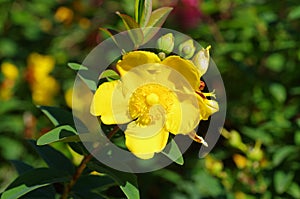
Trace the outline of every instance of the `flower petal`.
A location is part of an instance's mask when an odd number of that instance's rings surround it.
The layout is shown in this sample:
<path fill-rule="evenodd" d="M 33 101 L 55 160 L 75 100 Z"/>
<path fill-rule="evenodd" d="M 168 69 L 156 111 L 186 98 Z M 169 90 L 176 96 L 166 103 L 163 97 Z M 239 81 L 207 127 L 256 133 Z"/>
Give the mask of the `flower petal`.
<path fill-rule="evenodd" d="M 127 53 L 123 56 L 122 60 L 118 61 L 116 67 L 122 77 L 126 72 L 137 66 L 149 63 L 160 63 L 160 60 L 158 56 L 154 53 L 146 51 L 135 51 Z"/>
<path fill-rule="evenodd" d="M 153 157 L 155 152 L 161 152 L 165 147 L 166 146 L 169 134 L 167 130 L 163 128 L 153 136 L 151 137 L 146 138 L 142 138 L 134 136 L 131 136 L 131 131 L 135 131 L 134 126 L 137 127 L 136 125 L 131 125 L 125 132 L 126 145 L 127 147 L 133 154 L 142 159 L 149 159 Z M 129 124 L 135 124 L 135 122 L 133 122 Z M 139 132 L 142 133 L 142 132 L 143 131 Z"/>
<path fill-rule="evenodd" d="M 200 111 L 200 119 L 203 120 L 208 120 L 209 117 L 213 114 L 219 110 L 219 106 L 217 101 L 213 100 L 206 99 L 199 95 L 197 95 L 198 102 Z"/>
<path fill-rule="evenodd" d="M 164 128 L 165 118 L 165 112 L 162 106 L 159 105 L 151 106 L 150 113 L 152 120 L 150 124 L 146 126 L 142 126 L 136 123 L 137 122 L 133 122 L 129 123 L 125 132 L 126 145 L 129 150 L 138 157 L 142 159 L 149 159 L 153 157 L 155 152 L 159 152 L 163 150 L 167 143 L 169 132 Z"/>
<path fill-rule="evenodd" d="M 183 75 L 188 82 L 190 83 L 191 87 L 195 90 L 199 90 L 200 82 L 200 75 L 197 69 L 193 63 L 189 60 L 184 59 L 178 56 L 170 56 L 168 57 L 162 61 L 162 64 L 166 65 L 173 68 Z"/>
<path fill-rule="evenodd" d="M 124 97 L 123 96 L 122 90 L 122 86 L 120 81 L 113 81 L 111 82 L 106 82 L 100 85 L 99 87 L 96 91 L 93 98 L 90 111 L 92 115 L 98 116 L 102 116 L 101 117 L 102 122 L 109 125 L 110 124 L 122 124 L 127 123 L 132 120 L 129 116 L 128 111 L 128 103 Z"/>

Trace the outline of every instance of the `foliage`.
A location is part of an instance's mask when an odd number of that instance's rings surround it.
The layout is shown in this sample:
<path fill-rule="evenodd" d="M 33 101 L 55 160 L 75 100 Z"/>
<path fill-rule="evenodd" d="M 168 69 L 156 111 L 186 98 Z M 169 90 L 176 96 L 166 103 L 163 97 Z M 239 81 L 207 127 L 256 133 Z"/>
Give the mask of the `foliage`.
<path fill-rule="evenodd" d="M 139 198 L 181 198 L 300 198 L 299 175 L 300 126 L 299 103 L 300 88 L 298 81 L 300 74 L 296 64 L 300 62 L 300 52 L 298 48 L 300 8 L 296 2 L 292 1 L 226 0 L 222 1 L 212 0 L 204 1 L 180 0 L 176 5 L 169 1 L 125 1 L 80 1 L 5 1 L 0 1 L 1 14 L 0 19 L 0 58 L 1 62 L 0 89 L 0 162 L 0 184 L 1 198 L 59 198 L 71 182 L 79 168 L 83 168 L 82 175 L 76 177 L 76 182 L 70 189 L 70 196 L 74 198 Z M 199 145 L 194 142 L 184 156 L 184 165 L 181 159 L 166 168 L 154 172 L 135 175 L 114 170 L 105 166 L 94 160 L 79 141 L 72 117 L 70 99 L 75 73 L 67 67 L 67 62 L 73 62 L 69 66 L 74 70 L 85 70 L 84 66 L 78 65 L 89 51 L 106 37 L 105 33 L 112 35 L 118 30 L 137 27 L 160 26 L 166 20 L 164 27 L 182 31 L 198 41 L 203 46 L 212 45 L 211 55 L 221 72 L 226 89 L 228 105 L 227 116 L 222 136 L 212 152 L 203 159 L 197 159 Z M 34 94 L 40 89 L 47 89 L 47 83 L 38 81 L 41 87 L 37 88 L 31 58 L 33 54 L 43 59 L 42 63 L 53 59 L 55 63 L 46 67 L 43 73 L 52 83 L 51 89 L 55 89 L 51 95 L 45 93 L 43 106 L 35 107 Z M 132 38 L 136 46 L 150 39 L 154 33 L 145 31 L 133 33 Z M 119 78 L 110 70 L 103 78 L 110 80 Z M 90 159 L 86 167 L 80 167 L 80 161 Z M 163 6 L 174 7 L 173 12 L 168 8 L 158 9 Z M 172 148 L 169 156 L 176 152 L 176 148 Z M 133 13 L 131 16 L 119 13 Z M 151 3 L 154 9 L 150 11 Z"/>

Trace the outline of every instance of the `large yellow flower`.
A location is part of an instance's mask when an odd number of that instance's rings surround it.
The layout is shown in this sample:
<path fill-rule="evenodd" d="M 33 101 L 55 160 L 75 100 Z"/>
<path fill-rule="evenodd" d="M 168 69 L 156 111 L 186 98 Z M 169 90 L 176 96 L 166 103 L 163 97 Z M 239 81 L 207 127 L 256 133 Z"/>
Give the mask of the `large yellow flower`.
<path fill-rule="evenodd" d="M 200 79 L 201 75 L 199 71 L 192 61 L 184 59 L 178 56 L 170 56 L 162 61 L 155 53 L 144 51 L 134 51 L 124 55 L 122 59 L 118 62 L 116 67 L 121 76 L 120 80 L 110 82 L 106 82 L 100 85 L 96 91 L 91 106 L 91 113 L 96 116 L 101 116 L 101 121 L 105 124 L 124 124 L 129 123 L 125 131 L 126 147 L 134 154 L 138 157 L 144 159 L 148 159 L 153 157 L 154 153 L 161 152 L 167 144 L 169 133 L 175 134 L 195 135 L 194 130 L 197 126 L 200 120 L 207 120 L 209 116 L 218 110 L 218 104 L 215 100 L 207 99 L 200 89 Z"/>

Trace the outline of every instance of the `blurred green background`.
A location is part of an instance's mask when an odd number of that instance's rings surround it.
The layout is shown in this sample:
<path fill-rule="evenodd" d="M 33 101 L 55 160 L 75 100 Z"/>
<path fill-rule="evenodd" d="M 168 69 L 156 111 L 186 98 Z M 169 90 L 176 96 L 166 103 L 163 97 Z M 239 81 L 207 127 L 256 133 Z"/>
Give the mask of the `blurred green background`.
<path fill-rule="evenodd" d="M 278 198 L 300 198 L 300 121 L 300 72 L 299 68 L 300 58 L 300 4 L 293 0 L 280 1 L 262 0 L 160 0 L 153 0 L 153 7 L 170 6 L 174 8 L 164 27 L 182 32 L 194 38 L 203 46 L 212 45 L 211 54 L 221 73 L 226 88 L 228 107 L 225 125 L 218 143 L 210 154 L 203 159 L 198 159 L 199 144 L 194 143 L 184 156 L 185 162 L 184 166 L 172 165 L 162 170 L 138 175 L 139 186 L 142 198 L 172 198 L 176 199 L 221 198 Z M 68 62 L 81 62 L 91 49 L 105 39 L 98 28 L 103 27 L 118 30 L 124 30 L 121 21 L 115 12 L 127 13 L 132 16 L 134 11 L 134 0 L 46 0 L 42 1 L 0 0 L 0 163 L 0 193 L 17 175 L 15 170 L 10 164 L 9 160 L 18 160 L 37 165 L 44 165 L 25 139 L 36 139 L 53 127 L 36 107 L 37 104 L 58 106 L 70 109 L 70 99 L 75 72 L 67 67 Z M 64 146 L 57 144 L 68 157 L 78 162 L 77 158 Z"/>

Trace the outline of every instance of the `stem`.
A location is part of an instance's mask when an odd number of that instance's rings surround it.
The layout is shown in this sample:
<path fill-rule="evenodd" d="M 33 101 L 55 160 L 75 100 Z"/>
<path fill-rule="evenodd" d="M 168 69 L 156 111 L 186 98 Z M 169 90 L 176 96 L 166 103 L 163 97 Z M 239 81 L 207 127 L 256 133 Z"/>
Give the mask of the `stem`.
<path fill-rule="evenodd" d="M 84 156 L 84 157 L 81 162 L 79 166 L 77 168 L 70 182 L 70 183 L 65 186 L 63 194 L 62 193 L 61 199 L 67 199 L 70 192 L 72 188 L 75 184 L 79 178 L 86 167 L 86 164 L 91 160 L 93 156 L 91 154 Z"/>
<path fill-rule="evenodd" d="M 84 170 L 85 169 L 88 162 L 93 158 L 92 154 L 88 154 L 90 155 L 85 155 L 80 164 L 77 168 L 70 182 L 65 186 L 64 191 L 60 199 L 67 199 L 72 188 L 76 183 Z M 107 135 L 108 139 L 111 139 L 119 129 L 119 127 L 117 126 Z"/>

